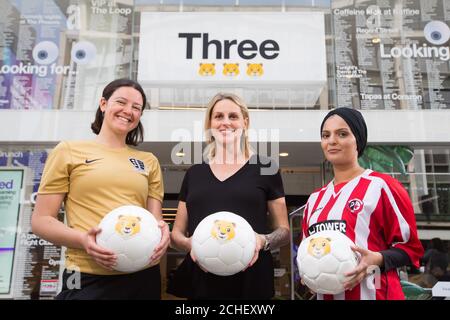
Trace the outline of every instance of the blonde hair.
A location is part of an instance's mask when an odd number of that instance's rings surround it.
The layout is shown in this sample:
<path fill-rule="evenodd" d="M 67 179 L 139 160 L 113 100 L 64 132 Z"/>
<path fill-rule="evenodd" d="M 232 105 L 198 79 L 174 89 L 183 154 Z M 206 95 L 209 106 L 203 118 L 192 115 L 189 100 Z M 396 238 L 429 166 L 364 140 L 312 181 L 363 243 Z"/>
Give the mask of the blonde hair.
<path fill-rule="evenodd" d="M 244 152 L 245 157 L 249 158 L 251 149 L 250 144 L 248 139 L 247 130 L 249 126 L 250 122 L 249 113 L 248 108 L 242 99 L 238 95 L 231 93 L 226 93 L 220 92 L 213 97 L 208 104 L 205 116 L 204 127 L 206 139 L 207 144 L 204 156 L 205 156 L 210 160 L 215 156 L 216 152 L 216 147 L 215 140 L 210 131 L 211 127 L 211 119 L 214 107 L 220 101 L 227 99 L 233 102 L 239 107 L 244 119 L 247 119 L 247 126 L 248 127 L 244 128 L 243 135 L 241 139 L 241 146 Z"/>

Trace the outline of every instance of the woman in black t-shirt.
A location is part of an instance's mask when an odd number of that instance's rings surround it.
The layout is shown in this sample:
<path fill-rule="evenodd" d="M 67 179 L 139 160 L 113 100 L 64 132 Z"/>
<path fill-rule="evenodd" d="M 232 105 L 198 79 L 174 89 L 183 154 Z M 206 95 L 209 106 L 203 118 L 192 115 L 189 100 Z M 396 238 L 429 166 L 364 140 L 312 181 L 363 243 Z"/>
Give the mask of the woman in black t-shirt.
<path fill-rule="evenodd" d="M 270 251 L 289 243 L 289 224 L 281 176 L 278 169 L 270 159 L 258 156 L 251 151 L 248 140 L 249 115 L 247 107 L 237 95 L 226 93 L 219 93 L 210 101 L 205 118 L 205 129 L 207 144 L 204 163 L 192 166 L 185 175 L 180 192 L 177 214 L 171 237 L 172 245 L 176 248 L 189 253 L 177 270 L 168 289 L 169 293 L 192 299 L 270 299 L 274 294 L 274 271 L 272 257 Z M 191 237 L 196 227 L 205 217 L 219 211 L 230 211 L 245 218 L 256 233 L 256 246 L 253 258 L 245 270 L 230 276 L 219 276 L 203 271 L 195 262 L 195 258 L 191 251 Z M 273 231 L 268 227 L 273 225 Z"/>

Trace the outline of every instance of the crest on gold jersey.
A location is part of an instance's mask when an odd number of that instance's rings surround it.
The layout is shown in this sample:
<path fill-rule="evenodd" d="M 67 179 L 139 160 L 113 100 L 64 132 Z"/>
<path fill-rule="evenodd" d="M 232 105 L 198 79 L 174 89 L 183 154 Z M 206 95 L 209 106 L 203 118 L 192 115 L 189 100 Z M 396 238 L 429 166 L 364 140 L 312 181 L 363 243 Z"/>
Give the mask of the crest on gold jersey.
<path fill-rule="evenodd" d="M 133 158 L 129 158 L 129 160 L 135 169 L 140 172 L 145 172 L 145 165 L 143 161 L 138 159 Z"/>

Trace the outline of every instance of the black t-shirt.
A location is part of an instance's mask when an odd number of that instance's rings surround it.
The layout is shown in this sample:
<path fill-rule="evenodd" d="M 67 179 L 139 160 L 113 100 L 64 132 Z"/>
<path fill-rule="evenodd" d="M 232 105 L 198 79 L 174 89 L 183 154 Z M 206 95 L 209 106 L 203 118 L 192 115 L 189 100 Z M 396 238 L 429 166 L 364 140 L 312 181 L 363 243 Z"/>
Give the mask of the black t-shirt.
<path fill-rule="evenodd" d="M 270 163 L 268 158 L 252 156 L 246 164 L 232 176 L 223 181 L 216 178 L 208 164 L 204 163 L 192 166 L 187 172 L 183 181 L 179 196 L 179 200 L 186 202 L 188 217 L 188 231 L 191 236 L 197 225 L 207 216 L 219 211 L 229 211 L 241 216 L 251 225 L 254 231 L 261 234 L 270 233 L 271 231 L 268 225 L 268 210 L 267 201 L 284 197 L 284 191 L 281 176 L 277 167 Z M 184 284 L 186 297 L 194 299 L 270 299 L 274 294 L 274 285 L 273 280 L 274 274 L 272 257 L 270 252 L 261 251 L 258 260 L 251 268 L 231 276 L 219 276 L 202 271 L 190 258 L 189 253 L 181 267 L 183 273 L 188 273 L 190 278 Z"/>

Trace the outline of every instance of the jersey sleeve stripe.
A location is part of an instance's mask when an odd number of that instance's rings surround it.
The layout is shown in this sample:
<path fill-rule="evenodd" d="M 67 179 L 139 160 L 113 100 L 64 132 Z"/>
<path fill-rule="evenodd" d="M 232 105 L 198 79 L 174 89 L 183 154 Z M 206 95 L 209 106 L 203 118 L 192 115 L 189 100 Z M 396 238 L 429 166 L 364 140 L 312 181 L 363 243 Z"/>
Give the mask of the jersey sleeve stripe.
<path fill-rule="evenodd" d="M 393 246 L 398 243 L 405 243 L 409 241 L 410 235 L 410 229 L 409 225 L 403 216 L 398 207 L 393 195 L 391 191 L 387 185 L 383 185 L 383 189 L 388 197 L 388 198 L 397 218 L 401 233 L 403 241 L 401 242 L 394 243 Z"/>

